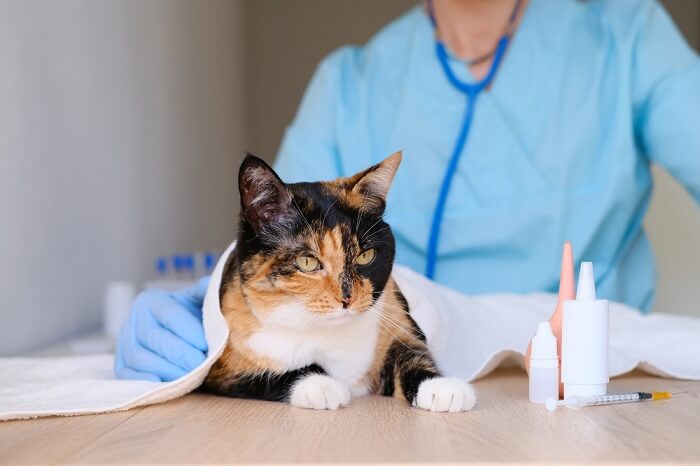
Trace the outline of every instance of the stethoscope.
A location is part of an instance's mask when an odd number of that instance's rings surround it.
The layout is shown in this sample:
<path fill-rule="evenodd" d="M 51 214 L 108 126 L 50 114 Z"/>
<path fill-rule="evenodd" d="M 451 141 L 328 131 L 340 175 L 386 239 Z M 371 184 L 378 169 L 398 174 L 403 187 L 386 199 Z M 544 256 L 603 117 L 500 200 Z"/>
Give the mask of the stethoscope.
<path fill-rule="evenodd" d="M 507 31 L 499 40 L 495 49 L 491 66 L 485 77 L 474 83 L 468 83 L 461 80 L 454 74 L 449 62 L 449 56 L 445 45 L 437 35 L 437 24 L 434 13 L 432 0 L 427 0 L 429 18 L 436 33 L 436 54 L 446 76 L 451 84 L 466 96 L 466 104 L 461 126 L 441 185 L 437 202 L 432 219 L 428 244 L 426 268 L 425 274 L 430 280 L 434 278 L 440 232 L 446 202 L 454 175 L 456 171 L 472 122 L 477 96 L 491 84 L 509 43 L 512 34 L 512 30 L 520 8 L 521 0 L 517 0 L 510 16 Z M 477 60 L 475 62 L 487 59 L 488 55 Z"/>

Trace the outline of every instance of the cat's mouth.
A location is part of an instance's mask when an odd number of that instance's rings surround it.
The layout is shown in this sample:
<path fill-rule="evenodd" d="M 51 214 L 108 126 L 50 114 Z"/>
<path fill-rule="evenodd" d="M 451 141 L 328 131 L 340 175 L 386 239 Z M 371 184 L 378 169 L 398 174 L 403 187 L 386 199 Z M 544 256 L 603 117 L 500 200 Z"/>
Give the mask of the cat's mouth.
<path fill-rule="evenodd" d="M 332 311 L 324 313 L 320 317 L 325 321 L 336 323 L 340 323 L 345 322 L 355 317 L 359 314 L 357 310 L 351 309 L 336 309 Z"/>

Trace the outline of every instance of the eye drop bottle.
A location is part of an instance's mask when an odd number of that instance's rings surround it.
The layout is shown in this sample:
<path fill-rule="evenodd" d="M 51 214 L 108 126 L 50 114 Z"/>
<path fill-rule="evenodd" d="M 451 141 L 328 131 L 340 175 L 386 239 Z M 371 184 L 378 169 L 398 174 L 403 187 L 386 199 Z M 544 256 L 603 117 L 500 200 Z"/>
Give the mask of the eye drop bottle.
<path fill-rule="evenodd" d="M 559 399 L 559 368 L 557 350 L 557 342 L 550 325 L 549 321 L 539 322 L 537 331 L 532 340 L 529 375 L 529 401 L 535 403 L 545 403 L 548 398 Z"/>
<path fill-rule="evenodd" d="M 606 394 L 609 377 L 608 357 L 609 335 L 609 305 L 607 300 L 597 300 L 592 262 L 583 262 L 580 269 L 576 299 L 564 302 L 562 332 L 562 381 L 564 385 L 564 399 L 574 396 L 590 397 Z"/>

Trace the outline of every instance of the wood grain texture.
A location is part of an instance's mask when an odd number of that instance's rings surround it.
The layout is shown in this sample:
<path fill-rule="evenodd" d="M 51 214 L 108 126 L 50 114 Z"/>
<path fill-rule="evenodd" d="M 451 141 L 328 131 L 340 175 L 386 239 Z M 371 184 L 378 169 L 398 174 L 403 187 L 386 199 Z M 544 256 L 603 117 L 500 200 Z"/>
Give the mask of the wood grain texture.
<path fill-rule="evenodd" d="M 2 462 L 139 463 L 178 463 L 401 462 L 467 462 L 478 461 L 541 462 L 700 462 L 700 383 L 663 379 L 637 373 L 612 380 L 609 391 L 656 390 L 686 391 L 672 400 L 577 410 L 561 409 L 553 413 L 527 401 L 527 379 L 520 370 L 510 369 L 500 371 L 476 383 L 479 399 L 475 411 L 459 414 L 437 414 L 413 409 L 397 399 L 377 397 L 355 398 L 350 407 L 333 412 L 305 410 L 278 403 L 230 399 L 195 393 L 174 401 L 127 413 L 0 423 L 0 456 Z"/>
<path fill-rule="evenodd" d="M 143 408 L 138 408 L 134 410 L 106 415 L 98 415 L 71 417 L 56 417 L 32 420 L 25 420 L 0 422 L 0 464 L 37 463 L 61 462 L 82 448 L 95 441 L 109 431 L 137 414 Z"/>

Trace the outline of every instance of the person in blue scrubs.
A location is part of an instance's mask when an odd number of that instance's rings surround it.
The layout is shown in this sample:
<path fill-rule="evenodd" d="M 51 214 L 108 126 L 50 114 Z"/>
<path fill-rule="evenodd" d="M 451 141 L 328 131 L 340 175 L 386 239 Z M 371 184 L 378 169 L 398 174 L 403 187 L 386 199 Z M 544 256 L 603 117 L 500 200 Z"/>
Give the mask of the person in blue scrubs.
<path fill-rule="evenodd" d="M 433 274 L 434 280 L 465 293 L 555 291 L 557 286 L 561 245 L 568 239 L 575 245 L 576 259 L 595 262 L 599 296 L 649 311 L 654 296 L 655 272 L 652 250 L 642 225 L 652 192 L 651 163 L 658 164 L 672 174 L 700 203 L 700 58 L 687 44 L 663 8 L 652 0 L 528 0 L 516 12 L 512 34 L 490 85 L 474 99 L 471 125 L 446 197 Z M 435 26 L 422 4 L 380 30 L 364 47 L 342 47 L 322 61 L 309 84 L 296 117 L 285 135 L 274 167 L 287 183 L 349 176 L 401 149 L 405 155 L 388 200 L 387 218 L 397 239 L 397 262 L 425 273 L 434 210 L 464 115 L 467 97 L 450 82 L 436 54 L 436 37 L 445 42 L 450 68 L 463 82 L 477 82 L 492 66 L 494 45 L 504 33 L 515 0 L 434 0 Z M 142 316 L 161 313 L 162 299 L 153 305 L 135 304 L 119 344 L 116 366 L 117 377 L 169 380 L 205 357 L 200 340 L 190 343 L 187 336 L 160 323 L 162 333 L 191 346 L 188 359 L 168 355 L 164 343 L 144 341 L 138 337 L 154 320 Z M 140 356 L 148 351 L 169 365 L 166 371 Z M 483 24 L 501 24 L 480 35 L 469 30 L 484 29 Z M 491 40 L 478 51 L 478 38 Z M 468 58 L 482 58 L 470 67 Z"/>

